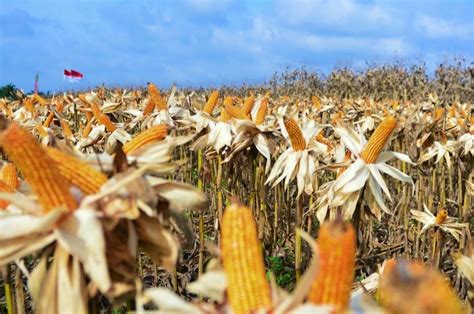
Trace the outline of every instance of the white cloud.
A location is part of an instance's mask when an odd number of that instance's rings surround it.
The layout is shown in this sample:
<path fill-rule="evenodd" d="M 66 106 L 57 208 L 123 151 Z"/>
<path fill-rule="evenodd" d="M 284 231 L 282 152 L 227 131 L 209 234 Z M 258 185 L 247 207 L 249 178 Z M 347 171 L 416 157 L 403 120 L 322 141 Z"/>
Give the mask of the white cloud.
<path fill-rule="evenodd" d="M 363 29 L 369 29 L 378 30 L 382 26 L 394 28 L 399 23 L 391 17 L 395 15 L 390 8 L 377 4 L 366 4 L 358 3 L 353 0 L 335 0 L 331 1 L 323 0 L 280 0 L 277 6 L 277 10 L 281 20 L 286 21 L 293 25 L 308 24 L 334 27 L 336 29 L 345 29 L 348 31 Z"/>
<path fill-rule="evenodd" d="M 402 38 L 396 37 L 374 37 L 376 38 L 366 37 L 340 36 L 301 35 L 295 34 L 291 37 L 303 48 L 306 48 L 312 51 L 319 52 L 348 52 L 349 54 L 352 52 L 357 52 L 374 53 L 389 56 L 396 55 L 403 56 L 409 54 L 412 50 L 409 44 L 405 42 Z"/>
<path fill-rule="evenodd" d="M 186 0 L 186 2 L 190 7 L 199 12 L 206 13 L 217 11 L 224 9 L 230 5 L 233 1 L 234 0 Z"/>
<path fill-rule="evenodd" d="M 453 38 L 468 39 L 472 40 L 474 33 L 474 24 L 472 21 L 469 23 L 455 23 L 444 19 L 432 17 L 425 15 L 419 15 L 416 20 L 416 26 L 430 38 Z"/>

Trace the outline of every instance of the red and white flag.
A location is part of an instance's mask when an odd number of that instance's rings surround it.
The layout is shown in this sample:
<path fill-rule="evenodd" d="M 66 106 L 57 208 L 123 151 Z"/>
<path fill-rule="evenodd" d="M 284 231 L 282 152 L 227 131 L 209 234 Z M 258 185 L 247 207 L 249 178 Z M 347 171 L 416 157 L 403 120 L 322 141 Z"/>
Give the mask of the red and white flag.
<path fill-rule="evenodd" d="M 84 75 L 81 73 L 77 71 L 71 69 L 71 70 L 64 69 L 64 79 L 68 81 L 69 82 L 77 82 L 82 79 L 83 79 Z"/>

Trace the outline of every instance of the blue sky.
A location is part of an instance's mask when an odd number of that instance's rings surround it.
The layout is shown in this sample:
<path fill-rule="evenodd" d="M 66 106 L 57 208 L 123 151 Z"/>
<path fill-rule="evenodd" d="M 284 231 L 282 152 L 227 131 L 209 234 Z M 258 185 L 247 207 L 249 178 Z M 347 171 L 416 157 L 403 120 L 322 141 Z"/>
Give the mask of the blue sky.
<path fill-rule="evenodd" d="M 304 65 L 328 73 L 332 68 L 342 66 L 363 67 L 366 61 L 379 63 L 401 61 L 409 64 L 423 59 L 431 69 L 439 62 L 462 56 L 470 62 L 474 61 L 474 0 L 456 1 L 400 0 L 396 1 L 314 0 L 248 0 L 118 1 L 106 0 L 102 1 L 0 0 L 0 86 L 10 82 L 28 92 L 32 89 L 36 71 L 40 76 L 40 90 L 61 90 L 72 86 L 84 88 L 103 83 L 110 85 L 137 85 L 152 81 L 163 87 L 176 83 L 181 86 L 200 86 L 262 82 L 270 77 L 273 72 Z M 72 68 L 86 75 L 83 81 L 74 85 L 63 81 L 62 71 L 66 68 Z"/>

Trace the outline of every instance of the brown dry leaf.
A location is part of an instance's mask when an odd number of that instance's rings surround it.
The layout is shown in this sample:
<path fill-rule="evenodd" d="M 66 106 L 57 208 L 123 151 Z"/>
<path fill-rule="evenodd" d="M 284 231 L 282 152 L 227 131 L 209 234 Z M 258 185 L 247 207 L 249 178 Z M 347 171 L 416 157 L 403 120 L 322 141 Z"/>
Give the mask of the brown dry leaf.
<path fill-rule="evenodd" d="M 101 292 L 105 293 L 110 289 L 111 284 L 105 252 L 106 247 L 102 225 L 97 216 L 97 212 L 91 209 L 81 209 L 76 211 L 65 220 L 61 224 L 55 231 L 59 243 L 72 255 L 80 259 L 83 264 L 84 269 L 89 276 L 98 286 Z"/>
<path fill-rule="evenodd" d="M 168 201 L 170 209 L 179 212 L 181 212 L 187 209 L 198 210 L 203 210 L 208 208 L 209 204 L 205 194 L 192 186 L 188 184 L 174 182 L 154 177 L 147 177 L 148 181 L 158 195 Z"/>
<path fill-rule="evenodd" d="M 139 241 L 139 247 L 153 259 L 157 264 L 161 265 L 170 271 L 174 269 L 178 255 L 179 245 L 172 235 L 162 227 L 161 223 L 155 218 L 143 215 L 134 221 Z"/>

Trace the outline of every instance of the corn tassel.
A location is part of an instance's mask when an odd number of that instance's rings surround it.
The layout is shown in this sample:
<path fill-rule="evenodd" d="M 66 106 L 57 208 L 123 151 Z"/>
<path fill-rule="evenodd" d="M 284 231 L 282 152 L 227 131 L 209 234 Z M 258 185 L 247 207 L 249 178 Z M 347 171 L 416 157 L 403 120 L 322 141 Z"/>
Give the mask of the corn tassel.
<path fill-rule="evenodd" d="M 319 247 L 320 259 L 319 271 L 311 287 L 308 297 L 309 302 L 316 304 L 330 304 L 336 306 L 336 313 L 342 313 L 347 307 L 354 276 L 356 248 L 355 232 L 351 224 L 345 224 L 341 221 L 336 221 L 323 224 L 320 230 L 317 242 Z"/>
<path fill-rule="evenodd" d="M 255 98 L 254 95 L 249 95 L 251 96 L 247 97 L 243 105 L 242 110 L 244 114 L 248 116 L 250 113 L 253 107 L 255 102 Z"/>
<path fill-rule="evenodd" d="M 264 262 L 260 244 L 257 237 L 256 224 L 251 209 L 239 204 L 231 204 L 226 210 L 223 215 L 222 226 L 222 261 L 228 285 L 227 290 L 230 305 L 234 313 L 249 313 L 263 309 L 268 309 L 271 305 L 271 297 L 269 285 L 266 279 Z"/>
<path fill-rule="evenodd" d="M 0 192 L 12 193 L 15 192 L 15 189 L 14 189 L 5 182 L 2 180 L 0 180 Z M 0 209 L 4 209 L 10 204 L 8 201 L 4 200 L 0 200 Z"/>
<path fill-rule="evenodd" d="M 135 151 L 148 144 L 161 140 L 165 138 L 167 134 L 167 126 L 163 124 L 155 126 L 143 131 L 136 136 L 128 142 L 123 145 L 123 150 L 126 154 L 131 153 Z"/>
<path fill-rule="evenodd" d="M 1 180 L 13 189 L 15 190 L 19 187 L 20 181 L 15 166 L 11 163 L 5 162 L 2 167 L 1 172 Z"/>
<path fill-rule="evenodd" d="M 37 196 L 40 204 L 45 212 L 56 208 L 63 207 L 70 210 L 74 210 L 77 206 L 76 202 L 69 189 L 70 186 L 66 180 L 60 173 L 54 161 L 48 156 L 43 148 L 30 133 L 15 123 L 11 123 L 8 125 L 4 125 L 0 132 L 0 146 L 6 154 L 23 176 L 26 182 L 30 185 L 32 190 Z"/>
<path fill-rule="evenodd" d="M 101 172 L 96 170 L 92 167 L 76 158 L 53 147 L 47 147 L 46 151 L 48 155 L 55 163 L 61 174 L 71 185 L 76 187 L 81 190 L 85 194 L 94 194 L 98 192 L 103 184 L 107 181 L 107 177 Z"/>
<path fill-rule="evenodd" d="M 306 143 L 301 130 L 297 123 L 294 119 L 290 118 L 289 119 L 285 119 L 284 124 L 290 138 L 291 144 L 292 147 L 294 151 L 300 151 L 305 149 L 306 147 Z"/>
<path fill-rule="evenodd" d="M 92 112 L 95 118 L 98 122 L 99 123 L 105 126 L 108 132 L 112 132 L 116 130 L 116 126 L 114 124 L 107 115 L 101 112 L 98 106 L 94 103 L 90 103 L 90 106 L 92 110 Z"/>
<path fill-rule="evenodd" d="M 204 112 L 209 114 L 213 114 L 212 113 L 215 108 L 216 107 L 219 96 L 219 92 L 217 91 L 213 91 L 209 97 L 209 98 L 206 104 L 203 109 Z"/>
<path fill-rule="evenodd" d="M 462 313 L 462 304 L 451 287 L 446 279 L 434 269 L 427 269 L 422 263 L 401 260 L 386 264 L 380 278 L 378 291 L 381 303 L 389 313 L 423 314 Z"/>
<path fill-rule="evenodd" d="M 268 98 L 266 97 L 262 99 L 255 118 L 255 123 L 256 125 L 260 125 L 264 123 L 268 106 Z"/>
<path fill-rule="evenodd" d="M 364 148 L 361 154 L 361 158 L 367 163 L 374 163 L 377 159 L 389 138 L 395 128 L 396 124 L 396 119 L 392 116 L 387 116 L 379 125 L 375 130 L 368 142 Z"/>

